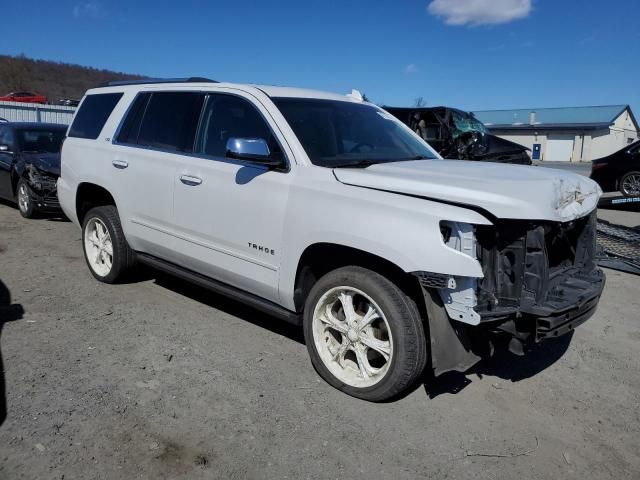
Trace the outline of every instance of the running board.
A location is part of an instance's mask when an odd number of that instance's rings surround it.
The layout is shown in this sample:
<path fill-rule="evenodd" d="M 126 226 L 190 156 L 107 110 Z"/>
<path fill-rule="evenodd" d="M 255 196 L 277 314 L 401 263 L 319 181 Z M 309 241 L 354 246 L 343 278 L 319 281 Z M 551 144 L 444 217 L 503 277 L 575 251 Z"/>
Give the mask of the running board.
<path fill-rule="evenodd" d="M 142 253 L 136 253 L 136 256 L 139 261 L 151 267 L 165 272 L 209 290 L 232 299 L 297 326 L 302 326 L 302 318 L 301 314 L 290 311 L 274 303 L 247 292 L 171 263 L 150 255 Z"/>

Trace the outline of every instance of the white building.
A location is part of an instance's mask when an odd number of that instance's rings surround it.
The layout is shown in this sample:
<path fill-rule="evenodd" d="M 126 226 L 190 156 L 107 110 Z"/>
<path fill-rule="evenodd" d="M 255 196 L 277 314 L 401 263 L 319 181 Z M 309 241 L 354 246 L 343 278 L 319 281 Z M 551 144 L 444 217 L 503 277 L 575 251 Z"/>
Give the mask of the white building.
<path fill-rule="evenodd" d="M 588 161 L 608 155 L 639 139 L 639 126 L 628 104 L 608 106 L 502 110 L 479 111 L 473 112 L 494 134 L 530 148 L 533 160 L 566 161 Z"/>

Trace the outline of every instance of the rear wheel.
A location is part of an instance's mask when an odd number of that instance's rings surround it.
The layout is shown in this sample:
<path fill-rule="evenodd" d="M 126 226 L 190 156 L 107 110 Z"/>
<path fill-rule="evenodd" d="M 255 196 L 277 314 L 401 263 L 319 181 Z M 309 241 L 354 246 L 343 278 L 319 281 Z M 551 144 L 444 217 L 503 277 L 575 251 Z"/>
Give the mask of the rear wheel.
<path fill-rule="evenodd" d="M 636 196 L 640 196 L 640 172 L 633 171 L 627 173 L 621 178 L 620 183 L 620 192 L 625 196 L 629 197 Z"/>
<path fill-rule="evenodd" d="M 34 203 L 32 197 L 30 188 L 24 180 L 20 179 L 17 184 L 16 192 L 17 191 L 16 197 L 19 209 L 21 215 L 25 218 L 33 218 L 35 211 Z"/>
<path fill-rule="evenodd" d="M 116 206 L 107 205 L 93 208 L 86 215 L 83 222 L 83 248 L 86 262 L 93 276 L 100 281 L 106 283 L 115 283 L 122 279 L 126 273 L 135 263 L 135 255 L 127 243 L 120 222 Z"/>
<path fill-rule="evenodd" d="M 304 315 L 304 331 L 306 344 L 313 364 L 320 375 L 333 386 L 350 395 L 370 401 L 384 401 L 397 396 L 413 385 L 422 372 L 426 362 L 426 340 L 420 316 L 411 300 L 390 280 L 372 271 L 358 267 L 350 266 L 335 270 L 322 277 L 313 287 L 306 301 Z"/>

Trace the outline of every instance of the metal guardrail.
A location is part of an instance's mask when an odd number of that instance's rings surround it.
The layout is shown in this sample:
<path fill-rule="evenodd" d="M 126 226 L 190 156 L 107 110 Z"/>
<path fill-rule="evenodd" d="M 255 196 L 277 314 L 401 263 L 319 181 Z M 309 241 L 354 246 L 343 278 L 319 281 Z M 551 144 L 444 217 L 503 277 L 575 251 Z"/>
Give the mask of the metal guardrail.
<path fill-rule="evenodd" d="M 67 125 L 70 124 L 76 107 L 17 102 L 0 101 L 0 117 L 12 122 L 41 122 L 61 124 Z"/>

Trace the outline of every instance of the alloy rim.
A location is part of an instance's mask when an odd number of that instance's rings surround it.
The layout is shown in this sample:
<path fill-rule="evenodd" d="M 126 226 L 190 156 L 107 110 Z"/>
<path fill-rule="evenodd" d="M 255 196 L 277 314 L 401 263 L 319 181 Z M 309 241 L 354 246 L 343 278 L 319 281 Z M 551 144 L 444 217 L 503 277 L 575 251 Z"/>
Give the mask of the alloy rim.
<path fill-rule="evenodd" d="M 113 262 L 113 246 L 109 231 L 104 223 L 99 219 L 94 217 L 88 221 L 84 234 L 84 240 L 86 256 L 89 264 L 93 271 L 98 275 L 102 277 L 108 275 L 111 270 Z"/>
<path fill-rule="evenodd" d="M 389 370 L 393 356 L 393 342 L 389 324 L 380 307 L 365 293 L 352 287 L 342 286 L 330 289 L 319 299 L 313 314 L 313 340 L 320 357 L 324 364 L 337 379 L 350 386 L 358 388 L 370 387 L 380 382 Z"/>
<path fill-rule="evenodd" d="M 27 188 L 25 184 L 21 184 L 18 193 L 18 202 L 20 210 L 25 213 L 29 210 L 30 200 L 29 194 Z"/>
<path fill-rule="evenodd" d="M 640 195 L 640 174 L 635 174 L 625 177 L 622 188 L 626 195 Z"/>

